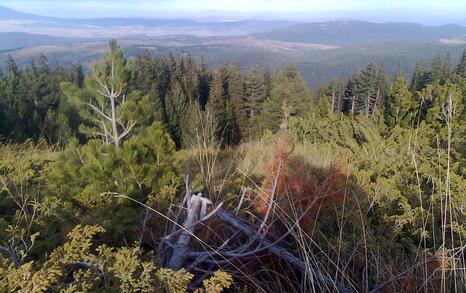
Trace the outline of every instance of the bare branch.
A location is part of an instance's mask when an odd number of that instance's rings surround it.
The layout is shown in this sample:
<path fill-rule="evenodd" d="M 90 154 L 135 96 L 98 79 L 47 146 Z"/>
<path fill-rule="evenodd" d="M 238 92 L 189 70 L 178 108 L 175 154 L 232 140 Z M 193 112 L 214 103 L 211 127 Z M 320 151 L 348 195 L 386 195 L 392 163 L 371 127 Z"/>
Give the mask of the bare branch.
<path fill-rule="evenodd" d="M 95 106 L 90 103 L 87 103 L 88 107 L 89 106 L 95 111 L 99 114 L 106 119 L 110 121 L 112 121 L 111 117 L 110 117 L 103 112 L 103 111 L 99 109 Z"/>
<path fill-rule="evenodd" d="M 129 133 L 136 124 L 136 122 L 134 122 L 127 128 L 129 129 L 124 130 L 124 131 L 118 138 L 118 140 L 121 140 L 122 139 L 129 134 Z"/>

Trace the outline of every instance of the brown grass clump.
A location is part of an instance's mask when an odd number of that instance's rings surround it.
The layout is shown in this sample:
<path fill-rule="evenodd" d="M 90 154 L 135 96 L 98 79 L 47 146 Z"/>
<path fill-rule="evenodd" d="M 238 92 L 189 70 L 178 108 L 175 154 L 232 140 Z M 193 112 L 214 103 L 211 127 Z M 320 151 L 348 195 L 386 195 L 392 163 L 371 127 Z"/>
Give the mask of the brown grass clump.
<path fill-rule="evenodd" d="M 273 156 L 264 173 L 266 175 L 261 186 L 261 190 L 254 200 L 255 208 L 260 215 L 265 216 L 270 206 L 272 198 L 274 206 L 278 205 L 277 212 L 288 214 L 292 213 L 298 217 L 302 228 L 312 224 L 320 209 L 333 204 L 338 204 L 344 201 L 346 194 L 346 186 L 348 178 L 346 174 L 337 164 L 333 164 L 326 168 L 316 168 L 308 164 L 300 157 L 292 157 L 293 148 L 289 138 L 282 136 L 277 140 L 276 149 Z"/>

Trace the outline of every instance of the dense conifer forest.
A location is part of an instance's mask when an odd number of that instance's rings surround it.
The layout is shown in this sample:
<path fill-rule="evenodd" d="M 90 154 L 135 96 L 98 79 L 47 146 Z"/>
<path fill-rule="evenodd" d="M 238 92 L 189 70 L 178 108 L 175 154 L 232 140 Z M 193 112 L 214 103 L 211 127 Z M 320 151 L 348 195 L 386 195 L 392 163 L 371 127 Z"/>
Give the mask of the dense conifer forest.
<path fill-rule="evenodd" d="M 94 64 L 91 73 L 85 74 L 80 64 L 52 69 L 44 56 L 22 68 L 11 58 L 0 78 L 0 292 L 460 292 L 466 289 L 465 255 L 466 221 L 466 50 L 459 64 L 453 64 L 448 56 L 436 56 L 428 67 L 418 64 L 413 75 L 387 76 L 383 68 L 370 64 L 353 73 L 349 80 L 336 80 L 311 89 L 294 65 L 273 71 L 257 62 L 251 69 L 228 63 L 212 69 L 205 62 L 186 55 L 155 55 L 146 52 L 128 59 L 115 41 L 111 41 L 107 52 Z"/>

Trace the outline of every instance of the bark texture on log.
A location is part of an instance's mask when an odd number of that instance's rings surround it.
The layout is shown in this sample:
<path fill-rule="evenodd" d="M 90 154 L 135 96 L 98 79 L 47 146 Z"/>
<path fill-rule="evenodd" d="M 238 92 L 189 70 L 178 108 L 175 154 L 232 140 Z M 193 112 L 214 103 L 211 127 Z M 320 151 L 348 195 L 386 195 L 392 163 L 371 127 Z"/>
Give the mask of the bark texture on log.
<path fill-rule="evenodd" d="M 262 239 L 257 239 L 261 242 L 262 246 L 266 247 L 269 252 L 282 259 L 286 261 L 290 264 L 297 270 L 304 274 L 307 268 L 304 262 L 282 247 L 269 241 Z M 253 229 L 242 219 L 234 215 L 229 213 L 222 209 L 217 212 L 217 215 L 220 219 L 231 227 L 233 227 L 237 229 L 251 237 L 255 237 L 258 232 Z M 331 289 L 335 288 L 338 292 L 345 293 L 349 293 L 353 291 L 327 277 L 324 276 L 320 273 L 314 271 L 314 276 L 320 281 L 325 283 L 327 287 Z"/>
<path fill-rule="evenodd" d="M 224 210 L 221 203 L 208 213 L 208 207 L 213 204 L 209 199 L 202 197 L 202 193 L 193 196 L 186 177 L 186 195 L 174 221 L 174 225 L 171 233 L 162 239 L 160 249 L 162 253 L 161 264 L 175 271 L 185 268 L 189 271 L 202 272 L 202 276 L 194 281 L 199 283 L 212 272 L 214 268 L 222 268 L 222 266 L 235 267 L 234 263 L 243 259 L 252 259 L 261 253 L 266 252 L 288 263 L 297 272 L 302 276 L 311 276 L 323 292 L 334 292 L 349 293 L 355 291 L 341 283 L 335 281 L 317 268 L 299 258 L 279 244 L 290 234 L 286 233 L 273 241 L 261 234 L 261 226 L 254 225 L 249 221 Z M 191 251 L 190 245 L 193 238 L 203 242 L 200 235 L 196 235 L 196 226 L 215 215 L 219 219 L 222 227 L 228 227 L 228 236 L 223 242 L 211 250 Z M 231 245 L 229 241 L 233 241 L 244 238 L 244 242 Z"/>
<path fill-rule="evenodd" d="M 176 271 L 182 268 L 186 261 L 189 251 L 189 246 L 191 239 L 195 234 L 195 227 L 197 222 L 201 219 L 206 216 L 207 210 L 207 206 L 212 203 L 209 199 L 203 198 L 201 194 L 190 196 L 192 197 L 188 199 L 186 220 L 185 220 L 177 241 L 174 245 L 172 251 L 172 255 L 169 262 L 169 268 Z"/>

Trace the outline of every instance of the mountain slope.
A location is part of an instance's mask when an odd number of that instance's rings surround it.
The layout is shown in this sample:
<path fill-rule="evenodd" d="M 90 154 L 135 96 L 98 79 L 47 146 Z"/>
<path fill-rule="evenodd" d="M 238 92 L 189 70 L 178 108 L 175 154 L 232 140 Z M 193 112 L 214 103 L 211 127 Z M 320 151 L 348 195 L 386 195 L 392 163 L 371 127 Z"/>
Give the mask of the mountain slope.
<path fill-rule="evenodd" d="M 254 37 L 290 42 L 317 43 L 335 45 L 341 45 L 373 43 L 397 42 L 401 41 L 417 43 L 428 43 L 437 42 L 441 39 L 449 39 L 466 35 L 466 28 L 458 25 L 446 25 L 434 27 L 430 27 L 412 23 L 399 23 L 395 22 L 381 23 L 375 23 L 360 21 L 335 21 L 331 22 L 300 24 L 291 27 L 258 34 Z"/>
<path fill-rule="evenodd" d="M 53 18 L 41 16 L 36 15 L 22 12 L 12 9 L 8 8 L 4 6 L 0 6 L 0 20 L 48 20 L 53 19 Z"/>
<path fill-rule="evenodd" d="M 42 45 L 51 44 L 56 44 L 54 45 L 63 44 L 67 44 L 75 42 L 82 42 L 86 40 L 82 39 L 58 37 L 38 34 L 33 34 L 18 32 L 12 32 L 10 33 L 0 33 L 0 51 L 6 51 L 13 50 L 26 47 Z"/>
<path fill-rule="evenodd" d="M 19 32 L 37 34 L 52 35 L 60 37 L 101 37 L 105 38 L 126 37 L 134 35 L 155 37 L 173 35 L 218 36 L 233 36 L 254 34 L 289 27 L 298 24 L 297 22 L 278 20 L 272 20 L 250 19 L 234 21 L 214 21 L 206 22 L 184 18 L 175 19 L 153 18 L 120 18 L 116 17 L 104 18 L 85 18 L 81 19 L 71 18 L 56 18 L 39 16 L 18 11 L 0 6 L 0 32 Z"/>

